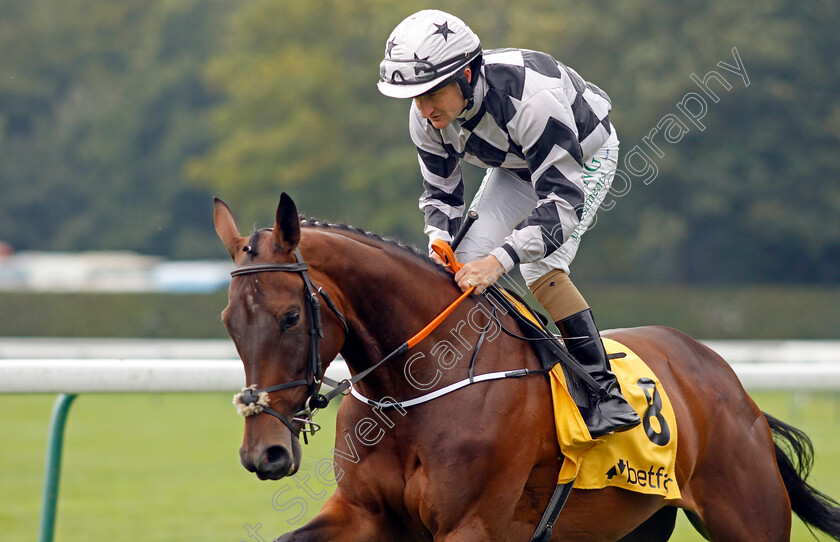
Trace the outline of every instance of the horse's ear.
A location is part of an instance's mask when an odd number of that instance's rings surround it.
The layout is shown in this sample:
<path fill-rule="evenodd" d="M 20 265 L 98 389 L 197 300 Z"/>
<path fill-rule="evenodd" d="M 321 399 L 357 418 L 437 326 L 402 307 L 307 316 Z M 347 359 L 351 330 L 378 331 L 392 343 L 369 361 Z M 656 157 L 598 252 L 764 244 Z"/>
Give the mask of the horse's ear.
<path fill-rule="evenodd" d="M 300 221 L 297 209 L 291 197 L 284 192 L 281 196 L 276 214 L 276 222 L 273 231 L 273 235 L 272 239 L 275 252 L 285 253 L 289 253 L 296 249 L 299 242 L 301 234 L 300 227 Z"/>
<path fill-rule="evenodd" d="M 227 204 L 217 197 L 214 197 L 214 222 L 216 231 L 233 260 L 245 241 L 243 237 L 240 236 L 239 231 L 231 210 Z"/>

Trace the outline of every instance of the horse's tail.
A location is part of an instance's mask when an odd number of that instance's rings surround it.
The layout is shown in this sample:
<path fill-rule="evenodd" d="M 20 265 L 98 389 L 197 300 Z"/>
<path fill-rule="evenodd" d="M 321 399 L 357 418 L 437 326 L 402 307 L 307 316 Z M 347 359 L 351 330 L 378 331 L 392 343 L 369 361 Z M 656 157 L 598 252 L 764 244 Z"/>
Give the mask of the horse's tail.
<path fill-rule="evenodd" d="M 840 505 L 835 500 L 812 487 L 807 480 L 813 466 L 814 454 L 812 442 L 804 432 L 764 413 L 771 430 L 775 446 L 776 460 L 788 494 L 793 512 L 810 528 L 813 527 L 830 535 L 835 539 L 840 540 Z"/>

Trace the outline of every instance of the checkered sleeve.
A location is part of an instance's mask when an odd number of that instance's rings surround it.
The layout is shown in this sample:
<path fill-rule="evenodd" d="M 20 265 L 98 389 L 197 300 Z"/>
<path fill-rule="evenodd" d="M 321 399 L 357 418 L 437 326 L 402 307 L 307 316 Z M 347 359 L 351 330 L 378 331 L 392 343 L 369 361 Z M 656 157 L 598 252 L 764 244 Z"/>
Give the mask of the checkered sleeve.
<path fill-rule="evenodd" d="M 460 163 L 460 157 L 452 153 L 444 144 L 439 132 L 424 119 L 414 104 L 412 104 L 409 123 L 411 138 L 417 149 L 424 190 L 419 200 L 419 208 L 424 214 L 425 226 L 424 231 L 429 237 L 430 243 L 435 239 L 441 239 L 447 242 L 451 241 L 461 224 L 464 208 L 464 186 Z"/>
<path fill-rule="evenodd" d="M 506 240 L 502 248 L 511 260 L 502 262 L 507 268 L 518 262 L 532 262 L 551 254 L 563 244 L 578 225 L 585 195 L 582 177 L 583 155 L 572 106 L 563 87 L 554 87 L 540 90 L 521 103 L 507 126 L 512 139 L 521 145 L 539 201 L 531 215 L 519 225 Z"/>

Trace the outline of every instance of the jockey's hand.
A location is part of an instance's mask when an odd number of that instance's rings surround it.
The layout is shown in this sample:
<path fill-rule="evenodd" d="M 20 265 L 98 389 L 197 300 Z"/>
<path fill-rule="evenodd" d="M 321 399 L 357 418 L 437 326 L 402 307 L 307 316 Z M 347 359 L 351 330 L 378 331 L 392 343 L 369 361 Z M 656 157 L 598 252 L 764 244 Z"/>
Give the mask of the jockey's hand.
<path fill-rule="evenodd" d="M 504 268 L 495 256 L 490 255 L 483 259 L 467 263 L 455 274 L 455 280 L 459 287 L 463 291 L 467 291 L 471 286 L 475 286 L 474 294 L 481 293 L 488 287 L 494 283 L 504 272 Z"/>

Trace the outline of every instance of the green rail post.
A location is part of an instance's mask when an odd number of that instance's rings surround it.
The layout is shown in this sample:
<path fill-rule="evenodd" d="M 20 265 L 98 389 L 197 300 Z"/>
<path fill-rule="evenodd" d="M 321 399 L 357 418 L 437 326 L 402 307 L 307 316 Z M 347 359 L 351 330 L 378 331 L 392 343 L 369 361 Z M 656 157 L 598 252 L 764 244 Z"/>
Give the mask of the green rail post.
<path fill-rule="evenodd" d="M 44 488 L 39 540 L 41 542 L 52 542 L 54 534 L 63 444 L 64 430 L 69 409 L 76 396 L 75 394 L 59 394 L 54 405 L 50 424 L 46 463 Z"/>

